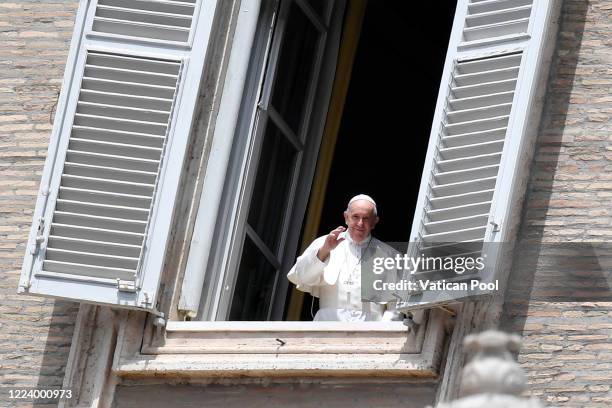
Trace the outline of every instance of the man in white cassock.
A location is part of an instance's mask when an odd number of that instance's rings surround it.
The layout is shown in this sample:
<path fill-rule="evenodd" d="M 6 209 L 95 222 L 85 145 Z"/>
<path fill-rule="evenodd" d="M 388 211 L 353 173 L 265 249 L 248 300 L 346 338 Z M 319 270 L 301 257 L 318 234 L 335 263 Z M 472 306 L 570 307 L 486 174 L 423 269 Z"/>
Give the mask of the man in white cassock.
<path fill-rule="evenodd" d="M 391 304 L 384 303 L 362 302 L 361 285 L 361 268 L 364 255 L 374 253 L 392 257 L 397 253 L 390 247 L 372 236 L 371 232 L 379 221 L 375 202 L 369 195 L 361 194 L 351 198 L 343 215 L 348 228 L 340 226 L 333 230 L 328 235 L 317 238 L 302 254 L 287 275 L 288 280 L 296 285 L 298 289 L 319 298 L 319 310 L 314 317 L 314 321 L 362 321 L 395 320 L 399 319 L 400 314 L 392 310 Z"/>

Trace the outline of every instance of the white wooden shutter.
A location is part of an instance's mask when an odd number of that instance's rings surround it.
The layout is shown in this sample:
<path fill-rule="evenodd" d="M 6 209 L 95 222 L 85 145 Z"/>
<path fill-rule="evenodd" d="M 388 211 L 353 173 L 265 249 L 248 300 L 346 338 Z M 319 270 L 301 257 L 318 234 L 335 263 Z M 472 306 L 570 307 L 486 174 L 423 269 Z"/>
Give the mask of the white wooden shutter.
<path fill-rule="evenodd" d="M 498 278 L 501 244 L 510 240 L 509 236 L 512 210 L 519 207 L 521 177 L 525 177 L 530 137 L 537 128 L 540 105 L 537 97 L 542 88 L 542 74 L 546 72 L 546 57 L 550 52 L 558 3 L 553 0 L 459 0 L 452 31 L 433 123 L 410 240 L 410 256 L 476 257 L 485 255 L 485 270 L 476 269 L 460 274 L 439 268 L 421 269 L 408 278 L 415 281 L 469 282 L 473 279 L 492 284 Z M 421 290 L 405 293 L 404 309 L 420 308 L 492 293 L 492 290 Z"/>
<path fill-rule="evenodd" d="M 217 0 L 82 0 L 79 8 L 55 124 L 43 175 L 19 286 L 19 293 L 51 296 L 118 306 L 141 308 L 155 312 L 157 294 L 178 184 L 195 107 Z"/>

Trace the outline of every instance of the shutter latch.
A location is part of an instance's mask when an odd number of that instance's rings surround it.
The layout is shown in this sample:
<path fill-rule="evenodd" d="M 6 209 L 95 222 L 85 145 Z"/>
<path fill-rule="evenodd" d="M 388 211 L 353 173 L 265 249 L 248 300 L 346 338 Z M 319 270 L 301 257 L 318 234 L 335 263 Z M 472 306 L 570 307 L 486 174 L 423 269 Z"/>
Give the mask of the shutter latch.
<path fill-rule="evenodd" d="M 38 220 L 37 230 L 36 235 L 35 242 L 31 245 L 30 250 L 30 252 L 33 256 L 37 253 L 40 248 L 41 243 L 44 241 L 44 235 L 45 221 L 43 217 L 39 217 Z"/>
<path fill-rule="evenodd" d="M 133 293 L 136 292 L 136 287 L 134 282 L 132 281 L 126 281 L 118 278 L 116 279 L 117 283 L 117 287 L 119 291 L 124 292 L 129 292 Z"/>

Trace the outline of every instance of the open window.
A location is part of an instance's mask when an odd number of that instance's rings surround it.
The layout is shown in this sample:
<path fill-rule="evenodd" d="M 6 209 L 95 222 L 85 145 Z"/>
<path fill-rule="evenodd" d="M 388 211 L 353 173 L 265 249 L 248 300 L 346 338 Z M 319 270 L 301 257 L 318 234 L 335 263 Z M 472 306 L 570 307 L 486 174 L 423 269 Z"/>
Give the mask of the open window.
<path fill-rule="evenodd" d="M 154 311 L 173 213 L 217 1 L 97 0 L 79 9 L 56 120 L 19 285 L 20 292 Z M 203 320 L 246 319 L 277 320 L 286 315 L 289 284 L 283 278 L 296 257 L 304 217 L 307 225 L 302 238 L 315 234 L 323 198 L 314 196 L 319 186 L 315 166 L 331 159 L 327 135 L 335 88 L 343 79 L 336 74 L 351 15 L 361 2 L 290 0 L 267 2 L 244 0 L 240 6 L 253 12 L 240 14 L 234 35 L 229 67 L 209 158 L 178 309 Z M 553 2 L 542 0 L 459 0 L 456 6 L 423 165 L 410 236 L 410 242 L 474 241 L 503 242 L 508 239 L 530 147 L 530 138 L 538 122 L 539 97 L 552 28 Z M 406 299 L 405 307 L 422 307 L 462 299 L 471 294 L 454 294 L 434 299 L 424 293 Z M 393 5 L 386 13 L 417 20 L 427 14 L 416 5 Z M 427 65 L 413 42 L 427 43 L 432 38 L 404 38 L 394 32 L 420 65 Z M 400 186 L 414 172 L 386 175 Z M 411 94 L 392 102 L 412 109 Z M 496 259 L 492 259 L 491 274 L 478 277 L 486 281 L 494 278 Z M 407 75 L 404 82 L 419 82 L 420 77 Z"/>
<path fill-rule="evenodd" d="M 325 194 L 317 181 L 329 178 L 314 167 L 332 161 L 328 131 L 336 87 L 336 62 L 343 59 L 342 47 L 352 37 L 341 36 L 361 2 L 294 0 L 271 1 L 243 0 L 240 5 L 223 89 L 203 185 L 178 306 L 186 315 L 204 320 L 259 319 L 255 322 L 168 321 L 165 330 L 153 330 L 141 313 L 127 313 L 117 341 L 118 355 L 113 364 L 114 373 L 158 376 L 162 373 L 202 376 L 237 375 L 437 375 L 444 337 L 444 311 L 430 310 L 427 323 L 411 332 L 400 322 L 371 322 L 352 324 L 260 321 L 279 319 L 296 303 L 298 312 L 303 299 L 287 303 L 289 286 L 283 277 L 295 259 L 305 215 L 304 241 L 316 234 Z M 173 213 L 217 4 L 216 0 L 99 0 L 81 3 L 19 286 L 20 292 L 160 313 L 156 306 Z M 555 3 L 551 0 L 458 0 L 434 109 L 414 214 L 405 227 L 411 242 L 430 244 L 449 241 L 503 242 L 509 238 L 521 195 L 521 185 L 541 104 L 541 90 L 551 48 Z M 450 292 L 442 298 L 426 293 L 410 294 L 403 307 L 425 307 L 463 299 L 474 294 Z M 420 64 L 427 65 L 412 42 L 429 40 L 415 35 L 402 41 Z M 410 2 L 402 2 L 410 21 L 428 17 Z M 399 186 L 414 175 L 402 173 L 388 175 Z M 410 111 L 412 93 L 399 101 Z M 494 279 L 494 267 L 480 280 Z M 407 84 L 422 78 L 406 75 Z"/>
<path fill-rule="evenodd" d="M 372 195 L 377 201 L 380 220 L 372 234 L 385 242 L 407 242 L 418 193 L 437 94 L 456 6 L 455 2 L 413 4 L 393 1 L 373 1 L 366 4 L 359 26 L 345 18 L 345 34 L 340 48 L 344 51 L 338 64 L 332 98 L 303 226 L 299 252 L 316 238 L 343 224 L 342 214 L 350 197 L 363 192 Z M 312 320 L 319 304 L 309 294 L 293 289 L 286 308 L 285 320 Z M 437 24 L 433 24 L 427 19 L 413 19 L 414 15 L 435 15 Z M 420 36 L 428 40 L 413 42 L 407 47 L 406 39 Z"/>
<path fill-rule="evenodd" d="M 296 308 L 288 308 L 302 299 L 298 293 L 290 294 L 286 273 L 294 262 L 300 241 L 307 245 L 315 236 L 307 232 L 329 221 L 320 222 L 321 214 L 313 214 L 312 209 L 323 203 L 339 223 L 347 198 L 365 189 L 396 207 L 385 214 L 398 214 L 403 222 L 387 222 L 385 240 L 407 240 L 427 145 L 429 129 L 455 8 L 454 2 L 444 6 L 402 4 L 394 1 L 359 2 L 323 2 L 317 11 L 310 2 L 284 1 L 271 10 L 263 9 L 251 62 L 251 75 L 246 86 L 241 116 L 229 163 L 221 213 L 217 216 L 212 249 L 207 260 L 200 247 L 190 255 L 178 308 L 199 320 L 295 320 Z M 394 200 L 392 190 L 397 189 L 400 172 L 410 174 L 411 194 L 401 200 Z M 192 243 L 206 241 L 197 224 L 210 223 L 210 203 L 203 200 Z M 435 11 L 441 15 L 438 26 L 423 21 L 407 26 L 402 22 L 410 19 L 413 13 L 428 15 Z M 406 48 L 405 38 L 424 34 L 430 41 Z M 410 151 L 414 157 L 407 171 L 403 155 Z M 425 64 L 414 64 L 413 53 L 420 53 Z M 410 138 L 397 136 L 407 131 L 406 120 L 411 122 Z M 360 165 L 359 178 L 351 173 L 353 165 Z M 323 158 L 335 150 L 337 154 L 331 162 Z M 201 299 L 194 291 L 204 287 Z M 417 108 L 410 100 L 420 101 Z M 420 78 L 417 84 L 409 78 Z M 414 111 L 407 114 L 407 105 Z"/>
<path fill-rule="evenodd" d="M 329 18 L 316 12 L 307 1 L 282 1 L 279 8 L 262 17 L 251 68 L 256 90 L 242 100 L 243 118 L 236 131 L 252 138 L 240 147 L 235 146 L 229 161 L 238 184 L 227 183 L 222 203 L 227 210 L 215 226 L 211 256 L 203 260 L 196 244 L 198 263 L 188 263 L 179 309 L 204 320 L 271 320 L 309 318 L 301 312 L 304 301 L 300 293 L 289 294 L 285 274 L 294 262 L 303 226 L 302 247 L 336 224 L 328 219 L 321 220 L 322 213 L 340 215 L 347 198 L 362 191 L 385 196 L 399 216 L 387 211 L 388 222 L 405 232 L 386 231 L 394 237 L 382 239 L 411 242 L 411 251 L 421 252 L 449 244 L 505 242 L 510 238 L 512 200 L 520 196 L 521 180 L 527 165 L 520 159 L 527 156 L 538 113 L 536 86 L 544 70 L 540 64 L 545 54 L 552 11 L 550 3 L 524 0 L 459 1 L 455 8 L 436 8 L 437 22 L 450 30 L 434 26 L 429 35 L 416 23 L 424 40 L 412 44 L 405 38 L 418 38 L 419 33 L 402 35 L 402 20 L 433 13 L 427 7 L 381 1 L 367 6 L 359 23 L 350 27 L 350 1 L 343 19 L 337 16 L 339 2 L 330 8 Z M 390 120 L 363 110 L 356 115 L 350 103 L 358 89 L 345 89 L 338 99 L 335 86 L 350 77 L 352 63 L 342 66 L 343 47 L 361 33 L 366 40 L 373 30 L 382 31 L 380 48 L 390 45 L 408 50 L 409 63 L 422 68 L 441 55 L 438 75 L 435 69 L 406 68 L 403 76 L 389 67 L 386 73 L 399 83 L 392 92 L 409 83 L 413 89 L 392 96 L 370 97 L 368 104 L 406 110 Z M 335 147 L 356 141 L 341 133 L 353 134 L 369 163 L 365 172 L 373 173 L 371 189 L 350 169 L 344 179 L 336 177 L 342 170 L 330 168 Z M 420 308 L 488 294 L 490 290 L 423 291 L 405 294 L 403 308 Z M 494 281 L 499 256 L 489 249 L 486 269 L 470 275 L 448 277 L 439 273 L 418 275 L 418 279 L 476 279 L 485 283 Z M 428 98 L 417 93 L 429 75 L 438 77 L 441 70 L 442 80 L 429 88 L 430 113 L 415 114 L 417 107 L 426 106 Z M 302 51 L 306 59 L 300 71 L 292 71 L 282 40 L 295 41 L 290 49 L 294 59 Z M 353 129 L 339 118 L 369 114 L 364 123 L 379 123 L 380 135 L 374 127 L 354 125 Z M 359 63 L 379 65 L 403 63 L 391 52 Z M 319 67 L 314 62 L 313 39 L 324 31 L 327 39 L 320 52 Z M 334 42 L 342 25 L 344 34 L 339 43 L 340 60 L 336 55 Z M 350 110 L 333 118 L 336 101 Z M 377 174 L 377 167 L 389 169 L 388 162 L 400 160 L 400 166 Z M 389 83 L 374 75 L 365 87 Z M 449 47 L 435 46 L 434 31 Z M 333 208 L 325 198 L 339 192 Z M 316 111 L 317 104 L 326 106 L 330 97 L 330 110 Z M 310 107 L 305 101 L 317 94 L 317 103 Z M 335 71 L 334 83 L 324 71 Z M 297 96 L 281 100 L 297 88 Z M 291 28 L 301 31 L 300 36 L 292 36 Z M 376 23 L 368 15 L 381 14 Z M 356 153 L 349 149 L 337 155 Z M 413 184 L 415 194 L 406 193 Z M 385 212 L 384 200 L 378 202 Z M 421 122 L 429 122 L 425 131 Z"/>

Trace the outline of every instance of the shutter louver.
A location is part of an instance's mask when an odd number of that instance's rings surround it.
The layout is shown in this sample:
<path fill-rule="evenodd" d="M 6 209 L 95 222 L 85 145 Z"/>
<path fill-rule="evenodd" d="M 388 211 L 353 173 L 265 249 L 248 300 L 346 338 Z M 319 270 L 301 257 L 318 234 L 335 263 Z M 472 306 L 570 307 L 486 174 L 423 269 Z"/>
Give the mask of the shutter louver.
<path fill-rule="evenodd" d="M 465 26 L 463 30 L 463 42 L 469 42 L 483 40 L 499 39 L 500 37 L 513 36 L 526 33 L 528 28 L 533 0 L 470 0 L 468 7 L 468 12 L 465 21 Z"/>
<path fill-rule="evenodd" d="M 196 0 L 107 0 L 98 0 L 93 25 L 93 32 L 138 38 L 170 41 L 177 42 L 188 42 L 190 31 L 196 6 Z"/>
<path fill-rule="evenodd" d="M 465 283 L 469 280 L 491 285 L 500 275 L 500 254 L 507 252 L 499 246 L 511 240 L 509 224 L 516 224 L 516 219 L 510 222 L 512 208 L 521 208 L 510 200 L 521 196 L 521 178 L 526 176 L 529 139 L 536 132 L 541 105 L 529 111 L 539 93 L 543 91 L 541 76 L 547 71 L 542 61 L 552 48 L 545 43 L 553 38 L 555 25 L 553 16 L 558 10 L 558 3 L 546 0 L 459 0 L 451 36 L 417 203 L 410 238 L 408 255 L 417 258 L 434 260 L 403 278 L 416 282 L 411 291 L 405 291 L 398 307 L 405 310 L 423 308 L 492 293 L 491 286 L 455 286 L 451 289 L 436 289 L 439 285 Z M 460 269 L 440 265 L 450 259 L 449 265 L 457 265 L 462 257 L 483 260 L 484 268 L 466 267 Z"/>
<path fill-rule="evenodd" d="M 147 310 L 156 314 L 159 285 L 182 169 L 192 126 L 217 0 L 100 0 L 80 3 L 56 117 L 25 257 L 18 292 Z"/>
<path fill-rule="evenodd" d="M 82 280 L 88 278 L 134 281 L 141 254 L 170 117 L 180 73 L 181 62 L 130 57 L 114 54 L 90 52 L 87 56 L 82 84 L 69 143 L 42 271 L 37 274 L 55 273 L 71 274 Z"/>
<path fill-rule="evenodd" d="M 488 220 L 490 207 L 504 144 L 521 57 L 521 53 L 457 62 L 454 68 L 442 126 L 439 136 L 427 204 L 422 222 L 421 240 L 426 244 L 437 242 L 483 241 Z"/>

